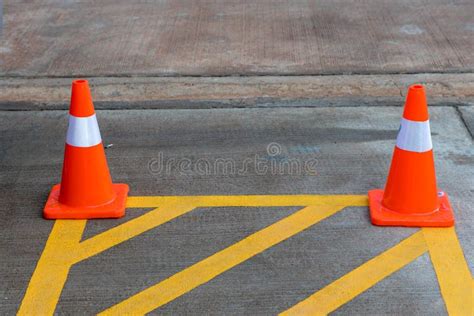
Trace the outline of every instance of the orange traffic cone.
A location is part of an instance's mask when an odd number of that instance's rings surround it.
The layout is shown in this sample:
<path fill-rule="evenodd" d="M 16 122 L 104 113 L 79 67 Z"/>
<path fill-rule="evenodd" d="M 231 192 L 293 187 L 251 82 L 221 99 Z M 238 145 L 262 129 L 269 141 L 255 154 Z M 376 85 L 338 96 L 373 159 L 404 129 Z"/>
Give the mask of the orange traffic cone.
<path fill-rule="evenodd" d="M 113 184 L 110 175 L 88 84 L 87 80 L 75 80 L 72 84 L 72 93 L 69 115 L 69 124 L 67 134 L 61 184 L 54 185 L 44 208 L 43 216 L 48 219 L 79 219 L 102 218 L 117 218 L 125 215 L 125 204 L 129 189 L 127 184 Z"/>
<path fill-rule="evenodd" d="M 423 85 L 414 85 L 409 88 L 400 129 L 398 135 L 387 182 L 384 190 L 377 189 L 369 191 L 369 205 L 372 224 L 384 226 L 420 226 L 445 227 L 454 225 L 454 215 L 447 196 L 444 192 L 437 189 L 427 103 Z"/>

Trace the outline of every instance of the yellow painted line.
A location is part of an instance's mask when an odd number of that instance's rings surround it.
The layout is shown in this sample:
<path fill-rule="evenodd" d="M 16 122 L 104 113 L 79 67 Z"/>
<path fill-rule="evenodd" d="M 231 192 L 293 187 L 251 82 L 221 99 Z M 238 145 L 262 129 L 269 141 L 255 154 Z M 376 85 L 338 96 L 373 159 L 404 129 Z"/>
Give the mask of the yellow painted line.
<path fill-rule="evenodd" d="M 116 245 L 188 212 L 192 210 L 193 206 L 188 206 L 177 204 L 164 204 L 156 209 L 84 241 L 80 242 L 87 220 L 57 220 L 54 225 L 45 247 L 29 284 L 18 313 L 20 315 L 53 315 L 57 303 L 67 278 L 71 266 L 89 257 L 97 254 Z"/>
<path fill-rule="evenodd" d="M 185 204 L 172 203 L 170 204 L 165 204 L 141 216 L 131 220 L 109 230 L 88 239 L 80 243 L 75 250 L 76 256 L 77 254 L 76 262 L 80 261 L 95 255 L 121 243 L 141 234 L 160 225 L 189 212 L 193 210 L 194 206 L 185 205 Z"/>
<path fill-rule="evenodd" d="M 289 309 L 279 315 L 325 315 L 335 310 L 339 307 L 348 302 L 380 281 L 403 267 L 427 251 L 427 246 L 421 231 L 414 234 L 388 250 L 373 258 L 347 274 L 343 276 Z"/>
<path fill-rule="evenodd" d="M 449 315 L 473 315 L 473 292 L 472 277 L 465 259 L 454 228 L 423 228 L 422 230 L 426 240 L 429 249 L 430 257 L 436 272 L 442 295 L 446 305 Z"/>
<path fill-rule="evenodd" d="M 31 279 L 25 295 L 18 311 L 18 315 L 52 315 L 54 311 L 68 274 L 69 270 L 75 259 L 72 253 L 79 242 L 86 224 L 85 220 L 70 221 L 64 220 L 57 220 L 54 225 L 44 249 Z"/>
<path fill-rule="evenodd" d="M 309 227 L 341 210 L 344 207 L 337 205 L 325 205 L 323 206 L 309 206 L 257 232 L 213 255 L 189 267 L 161 282 L 144 290 L 104 311 L 100 315 L 120 315 L 124 314 L 143 315 L 169 302 L 216 277 L 228 270 Z"/>
<path fill-rule="evenodd" d="M 71 266 L 77 263 L 186 213 L 197 207 L 253 206 L 258 207 L 281 206 L 298 206 L 311 205 L 219 252 L 159 283 L 106 310 L 104 314 L 126 313 L 143 314 L 167 303 L 274 245 L 290 237 L 347 206 L 367 206 L 367 197 L 358 195 L 295 195 L 261 196 L 250 195 L 248 196 L 184 196 L 130 197 L 127 201 L 127 207 L 159 207 L 143 215 L 81 242 L 81 237 L 86 224 L 85 220 L 74 221 L 60 220 L 56 221 L 30 282 L 18 312 L 19 315 L 52 315 L 55 309 Z M 430 254 L 449 314 L 454 315 L 472 314 L 474 295 L 474 281 L 468 267 L 454 229 L 425 228 L 420 232 L 415 234 L 332 283 L 282 314 L 325 314 L 336 309 L 389 275 L 401 268 L 429 249 Z"/>
<path fill-rule="evenodd" d="M 196 207 L 229 207 L 236 206 L 259 207 L 297 206 L 318 205 L 360 206 L 368 206 L 367 196 L 363 195 L 234 195 L 232 196 L 151 196 L 129 197 L 127 200 L 127 207 L 134 208 L 156 207 L 164 202 L 169 203 L 174 203 L 178 202 L 185 205 L 193 205 Z"/>
<path fill-rule="evenodd" d="M 472 297 L 472 302 L 474 302 L 474 278 L 472 281 L 472 289 L 471 293 Z M 474 310 L 474 307 L 473 308 Z"/>

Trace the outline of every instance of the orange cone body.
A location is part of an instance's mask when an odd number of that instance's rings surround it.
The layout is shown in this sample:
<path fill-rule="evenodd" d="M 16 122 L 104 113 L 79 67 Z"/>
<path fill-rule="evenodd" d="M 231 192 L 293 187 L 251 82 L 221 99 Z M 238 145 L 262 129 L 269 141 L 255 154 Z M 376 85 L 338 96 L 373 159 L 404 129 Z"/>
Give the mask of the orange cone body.
<path fill-rule="evenodd" d="M 91 97 L 87 80 L 73 80 L 68 131 L 66 141 L 61 184 L 53 187 L 43 212 L 44 217 L 48 219 L 77 219 L 100 218 L 115 218 L 122 217 L 125 213 L 125 204 L 128 192 L 128 184 L 113 184 L 111 179 Z"/>
<path fill-rule="evenodd" d="M 424 88 L 420 85 L 414 85 L 409 88 L 401 125 L 397 139 L 397 144 L 395 148 L 385 190 L 378 189 L 369 191 L 369 204 L 372 223 L 376 225 L 390 226 L 446 227 L 454 225 L 454 215 L 447 196 L 444 192 L 438 191 L 437 187 L 430 131 L 428 110 Z"/>

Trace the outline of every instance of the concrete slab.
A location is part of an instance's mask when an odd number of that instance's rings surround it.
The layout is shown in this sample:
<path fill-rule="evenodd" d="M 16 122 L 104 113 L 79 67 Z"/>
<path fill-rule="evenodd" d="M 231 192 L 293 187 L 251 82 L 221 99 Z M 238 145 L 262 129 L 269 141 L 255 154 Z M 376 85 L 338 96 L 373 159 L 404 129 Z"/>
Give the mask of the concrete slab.
<path fill-rule="evenodd" d="M 0 74 L 4 76 L 94 76 L 147 75 L 160 76 L 180 75 L 201 76 L 258 75 L 295 75 L 370 73 L 471 72 L 474 68 L 474 57 L 472 53 L 474 4 L 468 0 L 455 1 L 441 0 L 427 2 L 420 0 L 389 1 L 371 0 L 362 2 L 354 0 L 322 1 L 273 1 L 253 2 L 238 0 L 221 2 L 202 0 L 196 1 L 176 0 L 131 2 L 123 0 L 104 3 L 93 1 L 78 2 L 52 1 L 5 2 L 3 38 L 0 48 Z"/>
<path fill-rule="evenodd" d="M 191 314 L 194 310 L 198 314 L 221 314 L 242 315 L 246 314 L 259 315 L 275 315 L 287 309 L 363 263 L 412 234 L 416 229 L 399 229 L 388 232 L 373 226 L 366 225 L 368 218 L 365 208 L 349 208 L 343 211 L 266 251 L 191 292 L 156 310 L 156 314 L 174 315 L 178 313 Z M 428 276 L 426 280 L 431 283 L 430 294 L 432 300 L 442 300 L 436 287 L 436 279 Z M 410 284 L 420 292 L 421 282 L 418 280 Z M 393 294 L 393 301 L 399 301 L 402 295 Z M 407 269 L 411 273 L 415 273 L 415 269 Z M 370 249 L 361 245 L 371 245 Z M 412 280 L 418 279 L 412 276 Z"/>
<path fill-rule="evenodd" d="M 428 254 L 421 256 L 414 261 L 405 269 L 396 272 L 373 287 L 338 309 L 330 315 L 376 315 L 382 313 L 388 315 L 404 314 L 407 309 L 411 310 L 413 314 L 422 315 L 428 314 L 435 315 L 447 315 L 446 307 L 437 290 L 438 284 L 432 281 L 437 279 Z M 419 299 L 414 304 L 413 295 L 415 292 Z M 417 276 L 419 275 L 425 275 L 422 281 Z"/>
<path fill-rule="evenodd" d="M 302 109 L 149 110 L 97 111 L 104 144 L 114 144 L 107 151 L 109 165 L 115 181 L 130 183 L 132 195 L 227 195 L 256 194 L 366 194 L 367 190 L 384 185 L 401 113 L 400 107 L 367 108 L 366 107 Z M 416 231 L 408 228 L 379 228 L 370 225 L 366 207 L 351 207 L 273 247 L 155 311 L 180 315 L 195 307 L 201 313 L 241 313 L 273 314 L 284 310 Z M 193 263 L 251 233 L 294 212 L 295 208 L 201 208 L 78 264 L 72 269 L 57 309 L 59 313 L 97 312 Z M 17 310 L 53 223 L 41 218 L 41 211 L 51 186 L 59 181 L 67 114 L 63 111 L 2 111 L 0 115 L 0 165 L 0 203 L 1 233 L 0 244 L 2 251 L 0 274 L 5 286 L 1 290 L 0 314 L 12 314 Z M 456 229 L 469 268 L 474 271 L 473 218 L 474 156 L 473 141 L 455 108 L 438 106 L 430 109 L 439 187 L 448 192 L 454 207 L 457 222 Z M 389 291 L 395 301 L 402 303 L 406 313 L 444 314 L 442 299 L 431 270 L 420 274 L 426 265 L 426 255 L 399 271 L 401 276 L 393 275 L 374 290 L 362 294 L 359 299 L 375 308 L 381 294 Z M 189 161 L 193 166 L 200 158 L 215 166 L 216 161 L 231 161 L 230 167 L 208 170 L 179 166 L 176 161 Z M 117 224 L 110 220 L 89 222 L 84 239 Z M 271 169 L 286 161 L 294 161 L 300 165 L 311 161 L 310 169 Z M 265 172 L 250 164 L 241 169 L 247 159 L 257 158 L 268 167 Z M 149 210 L 128 210 L 125 221 Z M 364 311 L 355 301 L 353 311 Z M 394 312 L 400 311 L 396 305 L 391 305 Z M 407 289 L 417 294 L 408 296 Z M 170 168 L 159 169 L 160 164 Z"/>

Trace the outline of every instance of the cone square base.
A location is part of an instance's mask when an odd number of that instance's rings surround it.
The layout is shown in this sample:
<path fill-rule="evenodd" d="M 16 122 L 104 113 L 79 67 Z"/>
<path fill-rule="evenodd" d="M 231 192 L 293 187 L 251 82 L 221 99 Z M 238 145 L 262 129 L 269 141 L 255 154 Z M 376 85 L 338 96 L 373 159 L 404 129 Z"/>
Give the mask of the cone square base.
<path fill-rule="evenodd" d="M 129 188 L 127 184 L 114 184 L 112 185 L 116 195 L 114 200 L 107 204 L 94 207 L 72 207 L 59 203 L 58 197 L 59 199 L 60 184 L 53 186 L 43 211 L 43 217 L 46 219 L 83 219 L 106 218 L 119 218 L 124 216 L 126 204 Z"/>
<path fill-rule="evenodd" d="M 439 210 L 429 214 L 413 214 L 396 212 L 388 209 L 382 205 L 382 202 L 384 191 L 380 189 L 368 191 L 369 201 L 369 206 L 371 221 L 374 225 L 383 226 L 397 226 L 420 227 L 449 227 L 454 225 L 454 215 L 448 197 L 444 192 L 440 192 L 439 201 L 440 199 L 440 208 Z"/>

